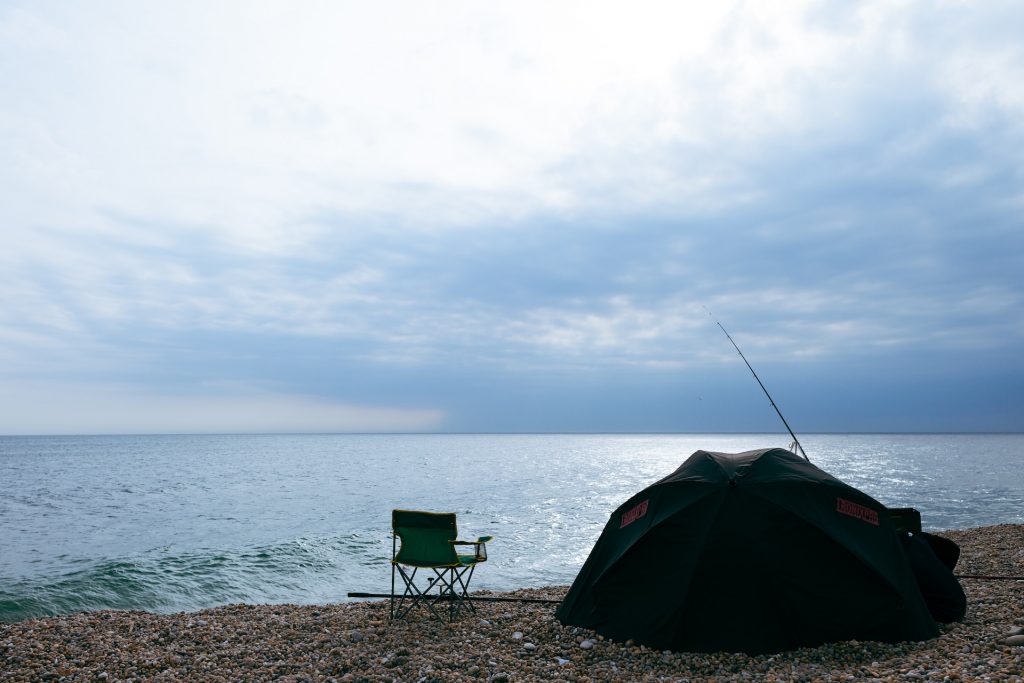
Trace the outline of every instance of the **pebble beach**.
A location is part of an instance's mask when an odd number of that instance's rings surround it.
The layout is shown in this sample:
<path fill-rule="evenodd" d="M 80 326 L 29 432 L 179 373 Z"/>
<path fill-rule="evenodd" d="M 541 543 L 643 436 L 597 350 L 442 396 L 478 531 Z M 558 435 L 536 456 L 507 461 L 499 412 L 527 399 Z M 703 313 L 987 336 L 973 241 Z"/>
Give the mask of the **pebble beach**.
<path fill-rule="evenodd" d="M 196 612 L 163 615 L 132 611 L 97 611 L 0 624 L 0 681 L 466 681 L 881 681 L 1024 681 L 1024 581 L 962 579 L 969 603 L 965 621 L 941 627 L 941 636 L 925 642 L 890 644 L 850 641 L 770 655 L 675 653 L 609 641 L 585 629 L 563 626 L 553 618 L 554 605 L 496 602 L 478 604 L 476 614 L 467 614 L 450 626 L 417 614 L 391 623 L 387 601 L 350 602 L 326 605 L 228 605 Z M 960 543 L 962 552 L 957 574 L 1024 576 L 1024 525 L 1009 524 L 939 533 Z M 515 591 L 502 596 L 559 599 L 567 586 Z"/>

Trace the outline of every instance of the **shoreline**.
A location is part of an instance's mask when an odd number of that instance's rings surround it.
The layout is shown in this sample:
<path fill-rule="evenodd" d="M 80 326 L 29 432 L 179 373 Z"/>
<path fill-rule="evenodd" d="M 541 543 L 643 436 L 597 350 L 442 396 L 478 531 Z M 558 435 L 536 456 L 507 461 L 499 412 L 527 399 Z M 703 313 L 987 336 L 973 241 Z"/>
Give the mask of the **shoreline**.
<path fill-rule="evenodd" d="M 963 622 L 941 626 L 941 636 L 923 642 L 888 644 L 852 640 L 772 655 L 669 653 L 607 641 L 587 629 L 563 626 L 553 618 L 554 605 L 485 602 L 451 626 L 418 616 L 389 624 L 387 600 L 319 605 L 227 605 L 194 612 L 161 614 L 133 611 L 99 611 L 0 623 L 0 681 L 188 680 L 423 681 L 517 681 L 540 680 L 591 681 L 1002 681 L 1024 683 L 1024 647 L 1004 642 L 1014 629 L 1024 627 L 1024 581 L 963 580 L 969 608 Z M 962 546 L 958 574 L 1024 576 L 1024 524 L 1005 524 L 971 529 L 939 532 Z M 559 599 L 569 587 L 561 586 L 477 594 Z"/>

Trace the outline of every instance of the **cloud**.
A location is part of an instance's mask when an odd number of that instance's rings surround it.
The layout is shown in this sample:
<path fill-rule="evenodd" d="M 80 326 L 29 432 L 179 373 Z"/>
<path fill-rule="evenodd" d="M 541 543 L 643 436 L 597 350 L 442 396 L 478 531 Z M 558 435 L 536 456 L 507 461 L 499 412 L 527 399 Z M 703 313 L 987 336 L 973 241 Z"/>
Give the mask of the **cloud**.
<path fill-rule="evenodd" d="M 899 374 L 910 350 L 960 360 L 980 351 L 1004 363 L 1024 339 L 1019 278 L 1022 126 L 1024 53 L 1012 31 L 1020 12 L 1014 4 L 823 3 L 728 4 L 700 10 L 671 3 L 453 6 L 309 4 L 301 12 L 284 3 L 185 3 L 168 6 L 103 3 L 80 7 L 9 3 L 1 12 L 0 147 L 9 163 L 0 169 L 0 376 L 23 383 L 98 382 L 112 412 L 117 391 L 143 396 L 200 395 L 209 383 L 233 382 L 340 407 L 373 405 L 409 411 L 408 396 L 446 416 L 431 424 L 474 424 L 452 412 L 496 407 L 491 426 L 516 419 L 501 393 L 534 399 L 557 376 L 566 386 L 627 385 L 659 391 L 658 374 L 716 372 L 736 360 L 700 306 L 707 305 L 761 362 L 820 368 L 840 382 L 842 365 L 869 361 Z M 377 413 L 344 412 L 378 425 Z M 1024 373 L 1012 358 L 1006 372 Z"/>
<path fill-rule="evenodd" d="M 270 393 L 253 387 L 210 387 L 200 393 L 176 394 L 143 391 L 128 385 L 73 383 L 53 384 L 5 383 L 0 398 L 0 434 L 50 433 L 83 434 L 138 433 L 272 433 L 419 432 L 436 430 L 444 424 L 445 414 L 437 409 L 406 409 L 337 403 L 314 397 Z"/>
<path fill-rule="evenodd" d="M 476 225 L 546 213 L 589 213 L 632 207 L 690 212 L 721 208 L 765 194 L 755 170 L 774 162 L 779 150 L 795 144 L 817 156 L 842 144 L 880 142 L 869 127 L 972 125 L 989 117 L 995 98 L 1011 112 L 1020 96 L 1019 53 L 1004 42 L 993 47 L 976 33 L 952 32 L 922 18 L 902 6 L 874 2 L 847 19 L 823 25 L 812 18 L 841 13 L 801 4 L 769 9 L 742 4 L 699 13 L 660 3 L 627 9 L 614 3 L 544 9 L 545 21 L 535 22 L 530 7 L 456 8 L 449 13 L 326 4 L 299 14 L 269 2 L 241 12 L 186 3 L 174 10 L 125 6 L 31 14 L 31 5 L 7 15 L 9 33 L 28 21 L 52 37 L 12 53 L 30 77 L 8 76 L 6 84 L 21 103 L 10 118 L 16 164 L 10 178 L 32 198 L 44 186 L 51 203 L 84 220 L 103 207 L 209 233 L 237 250 L 300 252 L 324 233 L 305 217 L 316 208 L 389 217 L 409 230 Z M 39 181 L 25 184 L 27 165 L 46 171 Z M 955 19 L 965 12 L 945 7 Z"/>

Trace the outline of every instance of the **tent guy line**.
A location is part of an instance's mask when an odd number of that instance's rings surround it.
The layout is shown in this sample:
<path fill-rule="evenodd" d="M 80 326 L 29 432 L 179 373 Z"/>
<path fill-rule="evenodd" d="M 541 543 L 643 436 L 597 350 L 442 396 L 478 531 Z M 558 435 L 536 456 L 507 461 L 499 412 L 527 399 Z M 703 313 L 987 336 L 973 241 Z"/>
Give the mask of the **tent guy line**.
<path fill-rule="evenodd" d="M 961 574 L 956 574 L 955 577 L 959 579 L 990 580 L 1019 581 L 1024 582 L 1024 576 L 987 575 Z"/>

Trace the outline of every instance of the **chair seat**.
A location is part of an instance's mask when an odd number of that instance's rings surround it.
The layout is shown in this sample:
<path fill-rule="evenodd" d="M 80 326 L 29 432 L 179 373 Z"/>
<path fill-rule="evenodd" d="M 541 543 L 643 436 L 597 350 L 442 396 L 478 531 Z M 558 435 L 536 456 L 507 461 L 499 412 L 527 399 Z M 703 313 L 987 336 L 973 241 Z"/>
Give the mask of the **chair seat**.
<path fill-rule="evenodd" d="M 479 558 L 473 554 L 457 554 L 457 563 L 440 564 L 434 563 L 397 562 L 393 560 L 391 564 L 403 564 L 406 566 L 424 568 L 435 568 L 439 569 L 463 566 L 468 566 L 480 563 L 485 560 Z"/>

